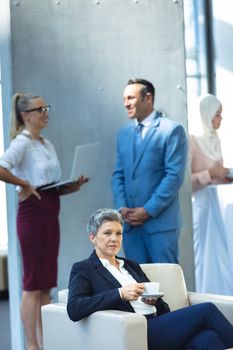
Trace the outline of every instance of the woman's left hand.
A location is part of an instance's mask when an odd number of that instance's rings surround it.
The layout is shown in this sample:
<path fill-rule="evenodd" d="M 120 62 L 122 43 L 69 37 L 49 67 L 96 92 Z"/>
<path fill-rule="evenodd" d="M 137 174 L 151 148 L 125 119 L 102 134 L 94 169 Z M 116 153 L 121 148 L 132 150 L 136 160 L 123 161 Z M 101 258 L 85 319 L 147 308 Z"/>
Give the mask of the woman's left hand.
<path fill-rule="evenodd" d="M 85 175 L 81 175 L 78 180 L 76 186 L 77 186 L 77 190 L 79 190 L 81 186 L 89 181 L 89 178 L 84 176 Z"/>
<path fill-rule="evenodd" d="M 82 175 L 81 175 L 77 181 L 72 183 L 73 184 L 68 185 L 69 188 L 70 186 L 73 190 L 73 192 L 78 191 L 81 187 L 81 186 L 89 181 L 89 178 Z"/>
<path fill-rule="evenodd" d="M 71 184 L 64 186 L 62 186 L 59 190 L 59 194 L 62 195 L 72 193 L 78 191 L 81 187 L 81 186 L 89 181 L 89 178 L 84 176 L 85 175 L 81 175 L 78 179 L 77 181 L 71 183 Z"/>

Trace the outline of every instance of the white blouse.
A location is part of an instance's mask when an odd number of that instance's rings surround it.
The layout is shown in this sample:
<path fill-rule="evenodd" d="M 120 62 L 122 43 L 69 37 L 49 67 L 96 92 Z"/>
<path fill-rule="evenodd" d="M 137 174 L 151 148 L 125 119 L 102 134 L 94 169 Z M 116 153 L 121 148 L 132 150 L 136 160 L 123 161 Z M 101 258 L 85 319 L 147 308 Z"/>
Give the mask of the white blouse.
<path fill-rule="evenodd" d="M 123 286 L 134 283 L 138 283 L 137 282 L 129 273 L 124 267 L 124 261 L 122 260 L 116 259 L 119 263 L 119 267 L 120 271 L 115 267 L 109 263 L 110 262 L 106 259 L 100 259 L 101 262 L 106 269 L 117 279 L 119 283 Z M 153 305 L 149 305 L 143 302 L 142 301 L 140 296 L 136 301 L 129 301 L 129 302 L 134 309 L 136 313 L 145 315 L 155 313 L 157 308 Z M 119 292 L 121 296 L 120 289 L 119 291 Z"/>
<path fill-rule="evenodd" d="M 55 149 L 51 142 L 44 138 L 42 143 L 38 140 L 33 139 L 28 131 L 26 129 L 13 140 L 12 140 L 9 147 L 0 159 L 0 165 L 10 171 L 16 176 L 30 183 L 34 188 L 60 181 L 61 176 L 61 170 Z"/>

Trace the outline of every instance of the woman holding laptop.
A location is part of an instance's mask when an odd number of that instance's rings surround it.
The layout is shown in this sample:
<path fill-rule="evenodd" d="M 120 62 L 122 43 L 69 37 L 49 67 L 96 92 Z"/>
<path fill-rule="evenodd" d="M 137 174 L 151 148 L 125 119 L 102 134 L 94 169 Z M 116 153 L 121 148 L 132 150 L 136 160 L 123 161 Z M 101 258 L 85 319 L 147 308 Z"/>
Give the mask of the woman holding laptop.
<path fill-rule="evenodd" d="M 59 246 L 59 222 L 58 218 L 60 206 L 59 196 L 77 191 L 89 179 L 81 175 L 78 180 L 71 185 L 43 190 L 45 186 L 59 181 L 61 177 L 60 165 L 53 144 L 41 135 L 41 130 L 47 127 L 50 106 L 46 104 L 43 98 L 37 95 L 25 93 L 18 93 L 13 96 L 12 105 L 11 130 L 10 134 L 11 142 L 9 147 L 0 159 L 0 180 L 15 185 L 18 193 L 17 232 L 21 249 L 23 264 L 23 288 L 21 310 L 21 315 L 25 330 L 27 350 L 39 350 L 42 346 L 42 330 L 40 309 L 42 305 L 50 303 L 50 290 L 57 285 L 57 262 Z"/>

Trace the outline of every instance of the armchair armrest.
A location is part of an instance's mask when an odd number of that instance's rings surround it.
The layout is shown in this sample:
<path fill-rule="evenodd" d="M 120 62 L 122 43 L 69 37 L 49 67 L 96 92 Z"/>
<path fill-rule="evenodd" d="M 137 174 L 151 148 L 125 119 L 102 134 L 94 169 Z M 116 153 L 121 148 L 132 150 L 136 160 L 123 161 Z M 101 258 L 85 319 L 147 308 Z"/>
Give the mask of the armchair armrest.
<path fill-rule="evenodd" d="M 230 322 L 233 324 L 233 296 L 228 296 L 213 294 L 208 294 L 192 292 L 188 292 L 188 296 L 190 304 L 192 305 L 205 302 L 210 302 L 214 303 Z"/>
<path fill-rule="evenodd" d="M 132 313 L 111 310 L 105 311 L 98 311 L 87 318 L 77 322 L 72 322 L 68 317 L 65 304 L 58 303 L 46 305 L 42 307 L 42 317 L 44 346 L 44 350 L 62 350 L 67 349 L 72 350 L 83 349 L 94 350 L 98 349 L 107 350 L 127 350 L 131 349 L 138 350 L 147 350 L 147 322 L 144 316 Z"/>

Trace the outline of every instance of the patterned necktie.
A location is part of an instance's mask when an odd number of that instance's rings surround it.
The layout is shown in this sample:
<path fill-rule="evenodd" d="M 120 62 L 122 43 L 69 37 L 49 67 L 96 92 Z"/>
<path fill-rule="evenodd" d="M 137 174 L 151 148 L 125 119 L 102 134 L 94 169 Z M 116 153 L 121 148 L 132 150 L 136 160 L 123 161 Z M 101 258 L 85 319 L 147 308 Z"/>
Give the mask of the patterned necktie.
<path fill-rule="evenodd" d="M 138 155 L 141 148 L 142 142 L 143 141 L 142 136 L 142 130 L 144 126 L 142 123 L 138 123 L 138 124 L 135 129 L 135 133 L 134 146 L 134 159 L 136 159 Z"/>

